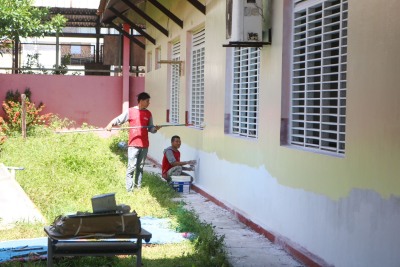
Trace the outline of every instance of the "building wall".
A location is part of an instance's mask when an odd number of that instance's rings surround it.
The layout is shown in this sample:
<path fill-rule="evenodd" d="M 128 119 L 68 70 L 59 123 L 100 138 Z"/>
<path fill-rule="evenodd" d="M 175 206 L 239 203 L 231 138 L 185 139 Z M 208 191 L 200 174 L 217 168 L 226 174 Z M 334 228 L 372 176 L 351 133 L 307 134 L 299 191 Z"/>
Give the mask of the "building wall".
<path fill-rule="evenodd" d="M 4 102 L 6 92 L 10 90 L 22 92 L 27 88 L 30 88 L 32 95 L 32 101 L 38 105 L 42 101 L 45 105 L 44 113 L 54 113 L 72 120 L 76 122 L 77 128 L 84 122 L 97 127 L 105 127 L 109 121 L 118 115 L 122 112 L 122 77 L 99 76 L 45 75 L 13 74 L 0 74 L 0 102 Z M 130 99 L 131 105 L 136 104 L 136 95 L 144 90 L 144 77 L 130 77 Z M 5 117 L 4 111 L 1 108 L 0 116 Z"/>
<path fill-rule="evenodd" d="M 289 78 L 284 68 L 287 52 L 285 20 L 290 1 L 272 1 L 272 44 L 261 48 L 260 114 L 258 138 L 253 140 L 237 137 L 224 133 L 224 120 L 226 91 L 226 71 L 227 52 L 225 36 L 225 0 L 205 0 L 207 11 L 206 17 L 186 1 L 160 1 L 185 22 L 183 30 L 156 11 L 150 11 L 170 32 L 168 38 L 149 25 L 148 32 L 157 39 L 157 46 L 147 42 L 147 50 L 155 54 L 155 48 L 161 45 L 162 59 L 166 59 L 169 43 L 177 38 L 181 39 L 181 56 L 185 66 L 185 72 L 181 79 L 181 123 L 184 123 L 184 114 L 189 108 L 189 83 L 190 63 L 187 44 L 189 32 L 204 24 L 206 29 L 205 90 L 205 128 L 201 130 L 189 127 L 168 127 L 151 136 L 150 156 L 161 163 L 163 147 L 168 146 L 171 135 L 180 134 L 183 143 L 181 149 L 183 160 L 197 159 L 199 163 L 194 174 L 196 186 L 246 218 L 314 259 L 322 265 L 347 266 L 400 266 L 398 222 L 400 218 L 400 168 L 397 162 L 400 158 L 400 143 L 397 137 L 400 131 L 400 92 L 397 85 L 400 34 L 398 30 L 400 19 L 396 13 L 400 6 L 400 1 L 386 0 L 384 4 L 373 0 L 349 0 L 346 142 L 345 156 L 335 156 L 324 153 L 317 153 L 280 144 L 281 132 L 282 105 L 288 102 L 286 94 L 282 92 L 283 84 Z M 146 73 L 146 89 L 152 96 L 150 107 L 157 123 L 165 121 L 168 104 L 168 65 L 164 64 L 159 69 Z"/>

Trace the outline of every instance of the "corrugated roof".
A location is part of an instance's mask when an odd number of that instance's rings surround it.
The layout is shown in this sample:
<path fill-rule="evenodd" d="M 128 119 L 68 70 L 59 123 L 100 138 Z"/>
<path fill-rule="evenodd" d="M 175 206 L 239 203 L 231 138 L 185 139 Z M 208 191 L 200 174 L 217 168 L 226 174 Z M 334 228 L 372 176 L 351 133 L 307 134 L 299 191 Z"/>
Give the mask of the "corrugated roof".
<path fill-rule="evenodd" d="M 97 14 L 97 9 L 75 8 L 65 8 L 53 7 L 49 9 L 51 15 L 59 14 L 63 15 L 67 20 L 66 27 L 97 27 L 95 26 L 107 27 L 106 25 L 102 24 L 100 24 L 99 17 Z"/>

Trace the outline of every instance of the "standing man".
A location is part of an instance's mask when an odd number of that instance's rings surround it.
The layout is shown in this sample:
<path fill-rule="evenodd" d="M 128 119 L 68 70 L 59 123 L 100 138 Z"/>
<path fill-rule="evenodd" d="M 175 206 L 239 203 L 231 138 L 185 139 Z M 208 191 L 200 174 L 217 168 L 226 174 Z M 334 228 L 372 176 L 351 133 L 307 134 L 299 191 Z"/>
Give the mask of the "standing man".
<path fill-rule="evenodd" d="M 143 92 L 137 95 L 138 105 L 130 108 L 117 117 L 112 120 L 106 127 L 106 129 L 111 132 L 112 126 L 120 125 L 128 121 L 129 123 L 129 127 L 138 127 L 129 129 L 128 154 L 128 165 L 126 173 L 126 190 L 129 192 L 133 191 L 135 185 L 140 189 L 142 180 L 144 164 L 147 156 L 149 144 L 148 132 L 155 133 L 162 127 L 160 126 L 154 126 L 151 112 L 147 108 L 150 103 L 150 94 Z"/>
<path fill-rule="evenodd" d="M 171 182 L 171 176 L 177 176 L 181 175 L 190 176 L 190 175 L 182 171 L 185 170 L 192 170 L 193 166 L 196 162 L 195 160 L 187 161 L 180 161 L 180 153 L 179 149 L 181 145 L 181 140 L 179 136 L 175 135 L 171 138 L 171 144 L 168 148 L 164 149 L 164 154 L 162 162 L 162 177 L 168 181 L 166 182 Z M 185 165 L 191 165 L 191 168 L 182 167 Z M 191 176 L 191 180 L 193 183 L 193 179 Z"/>

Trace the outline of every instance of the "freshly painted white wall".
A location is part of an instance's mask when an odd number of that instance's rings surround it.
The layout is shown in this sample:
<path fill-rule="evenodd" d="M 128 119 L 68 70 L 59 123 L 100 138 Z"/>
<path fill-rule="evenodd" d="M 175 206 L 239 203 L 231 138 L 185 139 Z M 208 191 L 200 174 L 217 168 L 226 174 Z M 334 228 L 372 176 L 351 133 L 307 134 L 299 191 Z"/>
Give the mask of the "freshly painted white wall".
<path fill-rule="evenodd" d="M 196 185 L 216 198 L 262 227 L 297 244 L 335 266 L 399 266 L 400 256 L 397 252 L 400 242 L 399 235 L 397 231 L 400 214 L 399 198 L 394 196 L 386 199 L 372 190 L 354 189 L 345 197 L 334 200 L 326 196 L 301 189 L 281 185 L 268 171 L 262 164 L 256 168 L 241 164 L 232 163 L 219 157 L 214 153 L 204 152 L 183 143 L 181 150 L 183 160 L 197 159 L 199 163 L 198 169 L 194 176 Z M 169 146 L 169 141 L 159 133 L 151 137 L 151 156 L 161 162 L 162 152 L 157 148 Z"/>
<path fill-rule="evenodd" d="M 207 16 L 203 15 L 186 1 L 160 1 L 184 21 L 184 28 L 180 29 L 170 21 L 164 23 L 171 33 L 167 38 L 152 28 L 163 51 L 167 51 L 168 42 L 177 37 L 181 39 L 182 59 L 187 62 L 187 32 L 204 23 L 206 31 L 205 105 L 205 117 L 206 127 L 202 130 L 186 127 L 168 127 L 151 136 L 149 155 L 161 163 L 162 150 L 170 144 L 170 137 L 175 134 L 181 135 L 183 143 L 181 150 L 183 159 L 198 159 L 199 164 L 195 177 L 196 185 L 203 190 L 263 228 L 296 244 L 334 266 L 400 266 L 400 233 L 397 228 L 400 217 L 400 164 L 400 143 L 398 139 L 400 131 L 400 91 L 398 87 L 400 32 L 400 17 L 396 14 L 400 7 L 400 1 L 349 0 L 348 61 L 347 124 L 346 133 L 346 154 L 342 157 L 316 153 L 280 145 L 281 108 L 286 99 L 282 99 L 282 82 L 290 77 L 282 77 L 283 56 L 288 45 L 284 37 L 285 9 L 291 0 L 272 1 L 272 45 L 263 47 L 261 51 L 260 111 L 259 138 L 255 140 L 234 137 L 224 133 L 226 57 L 225 38 L 225 0 L 212 0 L 202 1 L 207 6 Z M 159 69 L 146 74 L 146 89 L 152 96 L 151 107 L 156 123 L 165 121 L 168 99 L 167 64 Z M 183 98 L 181 112 L 189 109 L 186 97 L 190 92 L 188 86 L 189 68 L 187 63 L 181 82 Z M 148 44 L 147 49 L 154 51 L 155 46 Z"/>

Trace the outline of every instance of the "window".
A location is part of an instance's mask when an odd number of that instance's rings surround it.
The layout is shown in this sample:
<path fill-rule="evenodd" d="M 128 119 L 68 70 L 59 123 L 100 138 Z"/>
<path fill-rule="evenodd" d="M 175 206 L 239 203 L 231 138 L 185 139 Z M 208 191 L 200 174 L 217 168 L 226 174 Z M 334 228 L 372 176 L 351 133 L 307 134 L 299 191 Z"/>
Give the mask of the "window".
<path fill-rule="evenodd" d="M 71 45 L 71 54 L 79 54 L 80 56 L 81 52 L 81 46 L 79 45 Z"/>
<path fill-rule="evenodd" d="M 247 47 L 243 48 L 235 48 L 233 51 L 233 75 L 232 90 L 231 133 L 250 138 L 257 138 L 258 130 L 258 112 L 259 80 L 260 58 L 260 51 L 258 48 Z"/>
<path fill-rule="evenodd" d="M 147 54 L 147 72 L 150 72 L 152 69 L 152 53 L 150 50 Z"/>
<path fill-rule="evenodd" d="M 314 1 L 295 1 L 292 25 L 293 34 L 292 39 L 291 88 L 290 123 L 290 129 L 289 144 L 339 154 L 345 153 L 346 103 L 347 73 L 347 39 L 348 5 L 347 0 L 336 0 Z"/>
<path fill-rule="evenodd" d="M 180 65 L 178 64 L 171 64 L 171 87 L 170 94 L 171 92 L 170 99 L 170 122 L 175 123 L 179 123 L 179 101 L 180 93 L 179 95 L 180 89 Z M 172 45 L 172 52 L 171 59 L 174 61 L 180 61 L 180 42 L 177 42 Z"/>
<path fill-rule="evenodd" d="M 159 63 L 161 60 L 161 47 L 157 47 L 159 48 L 156 48 L 155 53 L 155 69 L 159 69 L 161 66 L 161 64 Z"/>
<path fill-rule="evenodd" d="M 205 53 L 205 29 L 200 30 L 200 31 L 193 33 L 192 38 L 191 68 L 191 109 L 190 113 L 191 117 L 191 123 L 196 127 L 201 127 L 204 120 L 204 67 L 205 59 L 204 61 Z"/>

